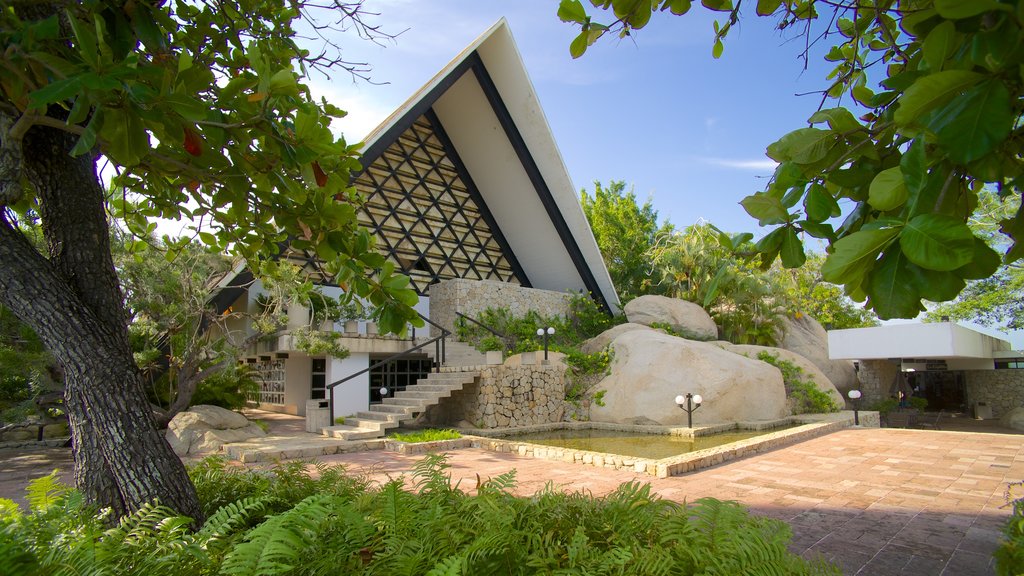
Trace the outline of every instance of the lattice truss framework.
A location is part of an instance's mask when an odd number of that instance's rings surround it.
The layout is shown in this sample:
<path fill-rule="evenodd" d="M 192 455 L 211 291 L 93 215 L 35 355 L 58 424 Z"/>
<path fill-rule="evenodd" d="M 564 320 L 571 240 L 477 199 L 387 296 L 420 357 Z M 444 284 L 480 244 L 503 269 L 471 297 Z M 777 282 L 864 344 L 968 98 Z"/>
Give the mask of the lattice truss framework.
<path fill-rule="evenodd" d="M 489 223 L 493 221 L 482 205 L 469 177 L 461 172 L 462 163 L 433 115 L 429 112 L 420 117 L 356 178 L 355 186 L 367 199 L 359 215 L 360 223 L 376 234 L 379 248 L 407 275 L 418 293 L 426 295 L 429 285 L 444 279 L 459 278 L 478 280 L 490 279 L 526 285 L 500 236 Z"/>

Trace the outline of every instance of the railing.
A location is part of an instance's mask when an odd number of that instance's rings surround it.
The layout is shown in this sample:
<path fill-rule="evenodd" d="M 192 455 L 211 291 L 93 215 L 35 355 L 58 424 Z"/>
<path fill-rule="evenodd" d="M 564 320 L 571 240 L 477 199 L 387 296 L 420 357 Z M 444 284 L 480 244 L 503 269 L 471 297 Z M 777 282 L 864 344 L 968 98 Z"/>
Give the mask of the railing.
<path fill-rule="evenodd" d="M 440 335 L 430 339 L 423 343 L 403 351 L 394 354 L 384 359 L 374 363 L 364 369 L 347 376 L 326 386 L 326 392 L 331 422 L 334 418 L 334 401 L 333 392 L 334 388 L 356 377 L 392 363 L 417 351 L 425 348 L 433 344 L 435 347 L 434 368 L 437 373 L 445 362 L 446 346 L 446 338 L 451 335 L 451 332 L 428 318 L 422 314 L 417 313 L 423 320 L 440 331 Z M 416 334 L 413 330 L 413 340 Z"/>
<path fill-rule="evenodd" d="M 463 320 L 467 320 L 477 326 L 482 328 L 501 340 L 506 349 L 510 348 L 509 344 L 510 344 L 508 336 L 499 332 L 492 328 L 475 319 L 460 312 L 456 311 L 456 315 Z"/>

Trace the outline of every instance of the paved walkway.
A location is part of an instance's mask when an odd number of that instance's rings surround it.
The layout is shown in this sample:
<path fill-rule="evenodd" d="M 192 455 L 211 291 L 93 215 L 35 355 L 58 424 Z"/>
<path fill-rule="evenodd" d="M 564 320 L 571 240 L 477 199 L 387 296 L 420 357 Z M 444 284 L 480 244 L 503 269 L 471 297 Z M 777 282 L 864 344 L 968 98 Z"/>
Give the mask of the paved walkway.
<path fill-rule="evenodd" d="M 1004 508 L 1006 484 L 1024 480 L 1024 435 L 890 429 L 849 429 L 778 450 L 677 477 L 662 479 L 626 472 L 468 449 L 455 450 L 449 454 L 452 478 L 468 491 L 474 488 L 479 480 L 517 469 L 518 494 L 529 495 L 541 489 L 549 481 L 566 490 L 585 490 L 599 496 L 607 493 L 624 481 L 650 482 L 659 495 L 679 502 L 707 496 L 741 501 L 755 513 L 784 520 L 793 527 L 792 550 L 807 557 L 822 556 L 838 564 L 846 575 L 883 576 L 892 574 L 962 576 L 994 574 L 991 558 L 1010 510 Z M 26 481 L 60 467 L 69 478 L 70 464 L 67 448 L 35 451 L 0 451 L 0 497 L 21 499 Z M 381 481 L 410 472 L 420 457 L 380 451 L 322 456 L 320 462 L 338 464 Z M 296 425 L 286 419 L 271 424 L 272 429 Z"/>
<path fill-rule="evenodd" d="M 741 501 L 755 513 L 787 521 L 793 528 L 792 550 L 807 557 L 822 556 L 840 566 L 846 575 L 883 576 L 892 574 L 962 576 L 995 574 L 991 558 L 1010 510 L 1003 508 L 1007 483 L 1024 479 L 1024 436 L 976 433 L 883 429 L 850 429 L 779 450 L 678 477 L 660 479 L 619 471 L 468 449 L 450 452 L 451 477 L 465 489 L 475 488 L 478 474 L 483 480 L 516 468 L 519 494 L 532 494 L 551 481 L 566 490 L 585 490 L 601 496 L 627 480 L 649 481 L 660 496 L 678 501 L 709 497 Z M 418 457 L 379 451 L 325 456 L 321 461 L 338 464 L 380 480 L 410 472 Z"/>

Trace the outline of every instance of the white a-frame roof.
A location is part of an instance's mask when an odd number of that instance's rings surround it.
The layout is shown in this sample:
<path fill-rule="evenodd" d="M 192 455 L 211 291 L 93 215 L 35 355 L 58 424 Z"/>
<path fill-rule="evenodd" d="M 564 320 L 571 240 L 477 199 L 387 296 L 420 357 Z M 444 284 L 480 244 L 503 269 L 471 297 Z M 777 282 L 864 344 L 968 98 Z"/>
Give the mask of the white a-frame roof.
<path fill-rule="evenodd" d="M 378 235 L 378 245 L 413 281 L 413 285 L 423 295 L 431 283 L 450 278 L 499 280 L 547 290 L 589 292 L 598 302 L 615 312 L 620 307 L 609 275 L 506 21 L 501 19 L 477 39 L 367 137 L 362 172 L 355 177 L 355 186 L 368 198 L 360 220 Z"/>

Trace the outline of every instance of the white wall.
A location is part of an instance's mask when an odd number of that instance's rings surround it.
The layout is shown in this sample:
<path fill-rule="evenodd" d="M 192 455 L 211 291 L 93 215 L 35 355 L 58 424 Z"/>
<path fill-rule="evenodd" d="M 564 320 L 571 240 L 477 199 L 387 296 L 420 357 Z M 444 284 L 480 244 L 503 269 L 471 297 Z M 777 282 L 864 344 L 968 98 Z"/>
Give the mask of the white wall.
<path fill-rule="evenodd" d="M 311 358 L 303 354 L 291 352 L 285 363 L 285 373 L 286 377 L 284 410 L 290 414 L 304 415 L 306 402 L 310 398 L 311 376 Z"/>
<path fill-rule="evenodd" d="M 332 421 L 337 417 L 350 415 L 360 411 L 369 410 L 369 373 L 364 373 L 333 389 L 334 411 Z M 369 367 L 369 355 L 365 353 L 353 353 L 347 358 L 343 359 L 329 358 L 327 365 L 327 381 L 328 385 L 349 375 Z"/>

